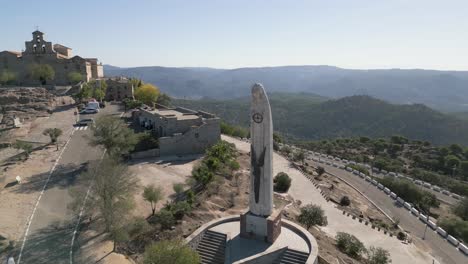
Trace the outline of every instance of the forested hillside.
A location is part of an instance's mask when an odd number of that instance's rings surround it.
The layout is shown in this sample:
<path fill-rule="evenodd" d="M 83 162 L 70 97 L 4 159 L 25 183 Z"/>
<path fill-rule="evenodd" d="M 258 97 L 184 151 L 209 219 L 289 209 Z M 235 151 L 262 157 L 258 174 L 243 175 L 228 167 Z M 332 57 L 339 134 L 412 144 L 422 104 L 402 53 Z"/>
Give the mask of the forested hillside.
<path fill-rule="evenodd" d="M 395 105 L 367 96 L 353 96 L 335 100 L 326 100 L 322 97 L 308 94 L 278 94 L 272 93 L 270 97 L 274 125 L 274 129 L 284 135 L 302 139 L 315 140 L 348 137 L 366 136 L 371 138 L 388 137 L 394 135 L 402 135 L 411 139 L 427 141 L 437 145 L 454 143 L 468 145 L 468 121 L 438 112 L 423 105 Z M 248 97 L 231 100 L 175 100 L 174 104 L 207 111 L 217 114 L 227 122 L 248 127 L 250 103 Z"/>

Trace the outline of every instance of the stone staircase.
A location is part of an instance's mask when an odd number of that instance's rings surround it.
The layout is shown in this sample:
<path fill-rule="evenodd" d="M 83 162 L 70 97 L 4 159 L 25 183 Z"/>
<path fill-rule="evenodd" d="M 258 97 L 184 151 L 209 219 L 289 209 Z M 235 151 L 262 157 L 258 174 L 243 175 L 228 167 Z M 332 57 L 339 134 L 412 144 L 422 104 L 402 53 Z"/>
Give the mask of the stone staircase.
<path fill-rule="evenodd" d="M 291 249 L 288 248 L 273 264 L 305 264 L 309 256 L 309 254 L 305 252 L 295 250 Z"/>
<path fill-rule="evenodd" d="M 196 250 L 201 258 L 201 264 L 224 264 L 225 259 L 226 239 L 226 235 L 215 231 L 208 230 L 204 233 L 203 237 L 199 243 Z"/>

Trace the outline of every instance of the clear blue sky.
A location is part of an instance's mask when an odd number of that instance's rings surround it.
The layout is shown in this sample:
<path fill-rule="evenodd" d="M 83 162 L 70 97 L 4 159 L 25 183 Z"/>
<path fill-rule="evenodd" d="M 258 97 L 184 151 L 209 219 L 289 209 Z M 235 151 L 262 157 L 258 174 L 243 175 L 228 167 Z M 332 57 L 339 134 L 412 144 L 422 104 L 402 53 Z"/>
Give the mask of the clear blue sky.
<path fill-rule="evenodd" d="M 0 0 L 1 13 L 0 17 L 1 33 L 0 50 L 21 50 L 24 46 L 24 41 L 32 38 L 31 33 L 37 25 L 45 34 L 47 40 L 71 47 L 75 54 L 85 57 L 97 57 L 104 63 L 123 67 L 138 66 L 196 66 L 224 68 L 289 65 L 332 65 L 347 68 L 367 69 L 372 68 L 411 68 L 468 70 L 468 0 L 324 0 L 320 1 L 268 0 L 210 0 L 168 0 L 164 1 L 152 0 L 45 0 L 37 1 L 15 0 Z"/>

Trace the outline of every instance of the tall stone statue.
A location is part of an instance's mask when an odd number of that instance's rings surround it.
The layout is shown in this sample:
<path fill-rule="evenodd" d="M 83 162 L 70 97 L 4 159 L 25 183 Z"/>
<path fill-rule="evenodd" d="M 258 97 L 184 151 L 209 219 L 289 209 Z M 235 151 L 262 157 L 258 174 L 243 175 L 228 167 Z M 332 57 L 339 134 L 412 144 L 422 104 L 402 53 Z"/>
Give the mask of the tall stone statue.
<path fill-rule="evenodd" d="M 250 123 L 251 139 L 251 171 L 250 200 L 249 207 L 251 213 L 261 216 L 268 216 L 272 213 L 273 207 L 273 184 L 272 169 L 273 133 L 272 120 L 270 106 L 265 90 L 261 84 L 255 84 L 252 88 L 252 99 L 250 113 L 251 119 Z"/>
<path fill-rule="evenodd" d="M 250 111 L 251 151 L 251 157 L 249 211 L 241 215 L 241 237 L 260 239 L 272 244 L 281 232 L 281 211 L 273 209 L 273 179 L 272 170 L 273 148 L 273 126 L 270 105 L 264 87 L 260 84 L 254 84 L 252 88 L 252 98 Z"/>

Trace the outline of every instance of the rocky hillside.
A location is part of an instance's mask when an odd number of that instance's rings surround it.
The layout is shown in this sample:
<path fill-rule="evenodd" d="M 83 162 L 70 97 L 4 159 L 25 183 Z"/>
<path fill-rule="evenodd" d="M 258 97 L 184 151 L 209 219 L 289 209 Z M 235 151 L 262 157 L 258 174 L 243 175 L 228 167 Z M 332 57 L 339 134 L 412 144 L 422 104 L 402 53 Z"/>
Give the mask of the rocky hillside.
<path fill-rule="evenodd" d="M 48 116 L 50 112 L 57 104 L 57 100 L 55 96 L 50 93 L 44 88 L 38 88 L 15 87 L 13 88 L 0 88 L 0 127 L 6 128 L 13 124 L 13 118 L 17 117 L 22 121 L 30 120 L 40 116 Z"/>

